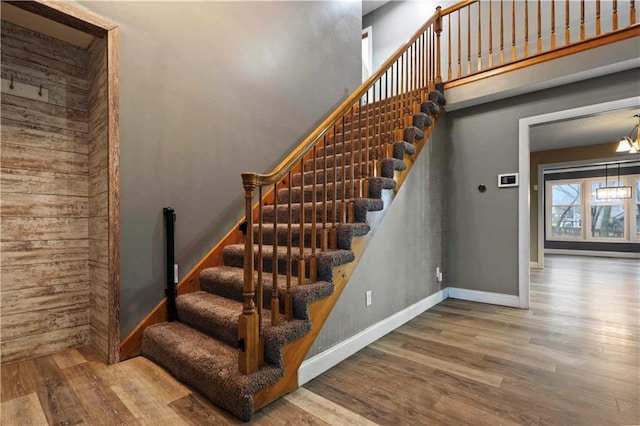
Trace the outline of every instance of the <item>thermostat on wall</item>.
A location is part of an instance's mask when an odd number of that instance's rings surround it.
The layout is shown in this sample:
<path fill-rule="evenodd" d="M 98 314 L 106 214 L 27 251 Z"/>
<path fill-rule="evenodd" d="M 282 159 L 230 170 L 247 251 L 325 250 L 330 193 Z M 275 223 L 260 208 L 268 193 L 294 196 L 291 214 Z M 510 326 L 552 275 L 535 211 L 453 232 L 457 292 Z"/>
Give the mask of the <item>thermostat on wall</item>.
<path fill-rule="evenodd" d="M 519 183 L 519 177 L 518 173 L 509 173 L 505 174 L 499 174 L 498 177 L 498 187 L 517 187 Z"/>

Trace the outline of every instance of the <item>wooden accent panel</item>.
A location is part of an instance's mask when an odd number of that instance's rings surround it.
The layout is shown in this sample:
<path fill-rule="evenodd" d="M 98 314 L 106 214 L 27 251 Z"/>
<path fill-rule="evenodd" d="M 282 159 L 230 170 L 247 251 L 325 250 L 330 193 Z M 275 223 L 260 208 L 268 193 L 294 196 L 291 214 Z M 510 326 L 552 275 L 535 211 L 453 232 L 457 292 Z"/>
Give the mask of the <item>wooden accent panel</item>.
<path fill-rule="evenodd" d="M 119 33 L 117 27 L 112 26 L 106 35 L 107 53 L 106 71 L 107 75 L 107 113 L 108 185 L 108 286 L 108 315 L 109 319 L 107 341 L 107 354 L 109 363 L 119 362 L 120 348 L 120 323 L 119 319 L 120 299 L 120 162 L 119 117 Z M 87 22 L 96 21 L 95 17 L 82 17 Z"/>
<path fill-rule="evenodd" d="M 2 274 L 1 300 L 0 305 L 2 327 L 0 341 L 2 363 L 45 355 L 89 342 L 89 212 L 88 182 L 89 150 L 87 144 L 87 52 L 79 48 L 6 22 L 2 20 L 2 78 L 14 77 L 14 81 L 46 88 L 51 95 L 48 102 L 26 99 L 8 94 L 2 96 L 1 167 L 0 172 L 2 207 L 0 219 Z"/>
<path fill-rule="evenodd" d="M 95 39 L 88 49 L 89 89 L 88 94 L 89 106 L 88 125 L 89 129 L 88 140 L 89 156 L 88 160 L 89 174 L 89 188 L 93 189 L 89 194 L 89 226 L 88 233 L 89 241 L 90 309 L 91 343 L 106 360 L 108 356 L 108 326 L 109 322 L 108 297 L 109 282 L 108 277 L 109 260 L 108 243 L 108 187 L 107 180 L 108 161 L 107 102 L 107 74 L 106 69 L 107 57 L 106 44 L 103 39 Z"/>

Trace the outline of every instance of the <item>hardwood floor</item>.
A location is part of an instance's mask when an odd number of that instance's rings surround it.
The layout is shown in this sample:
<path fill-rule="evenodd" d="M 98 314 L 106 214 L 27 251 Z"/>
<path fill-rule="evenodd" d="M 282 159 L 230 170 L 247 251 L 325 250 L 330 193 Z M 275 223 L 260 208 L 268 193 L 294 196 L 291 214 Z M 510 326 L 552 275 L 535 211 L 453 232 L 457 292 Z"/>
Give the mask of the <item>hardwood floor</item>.
<path fill-rule="evenodd" d="M 543 424 L 640 424 L 640 327 L 639 322 L 640 262 L 632 260 L 560 256 L 546 256 L 546 270 L 531 272 L 531 309 L 522 310 L 448 299 L 255 415 L 253 424 L 367 425 L 418 424 Z M 141 357 L 110 366 L 105 365 L 91 349 L 81 348 L 42 358 L 2 366 L 1 401 L 2 425 L 79 424 L 211 425 L 241 423 L 173 379 L 165 371 Z"/>

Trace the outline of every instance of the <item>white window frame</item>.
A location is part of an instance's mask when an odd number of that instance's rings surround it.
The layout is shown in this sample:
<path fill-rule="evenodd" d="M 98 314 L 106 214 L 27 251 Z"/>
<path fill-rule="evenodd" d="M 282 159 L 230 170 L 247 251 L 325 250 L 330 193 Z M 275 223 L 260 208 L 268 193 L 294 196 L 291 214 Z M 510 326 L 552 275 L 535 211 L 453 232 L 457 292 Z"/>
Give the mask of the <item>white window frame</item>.
<path fill-rule="evenodd" d="M 547 181 L 545 185 L 545 191 L 546 239 L 550 241 L 580 241 L 584 240 L 585 233 L 584 200 L 584 185 L 581 184 L 580 189 L 580 194 L 581 204 L 575 204 L 580 206 L 581 216 L 581 235 L 574 237 L 556 237 L 552 236 L 552 207 L 555 207 L 552 203 L 552 185 L 559 185 L 581 183 L 582 179 L 570 179 L 568 180 L 555 180 Z M 555 205 L 560 207 L 565 205 Z"/>
<path fill-rule="evenodd" d="M 591 200 L 591 183 L 606 181 L 605 177 L 584 178 L 557 180 L 549 180 L 545 182 L 545 225 L 546 233 L 545 238 L 549 241 L 563 241 L 574 242 L 578 241 L 591 242 L 622 243 L 633 243 L 640 242 L 640 232 L 636 232 L 637 228 L 636 217 L 636 207 L 638 203 L 636 185 L 640 178 L 639 174 L 632 175 L 621 175 L 619 181 L 624 185 L 632 187 L 632 198 L 624 200 L 623 204 L 625 211 L 624 230 L 624 234 L 623 238 L 610 238 L 592 237 L 591 232 L 591 209 L 592 205 Z M 581 237 L 556 237 L 552 236 L 552 185 L 573 184 L 580 183 L 581 191 Z M 612 182 L 618 181 L 617 175 Z M 598 204 L 599 207 L 604 204 Z"/>
<path fill-rule="evenodd" d="M 587 178 L 583 179 L 584 193 L 588 194 L 588 198 L 583 201 L 586 213 L 585 224 L 586 224 L 585 241 L 614 243 L 619 242 L 629 242 L 629 213 L 630 209 L 628 200 L 623 200 L 622 204 L 625 215 L 623 229 L 623 235 L 621 238 L 609 237 L 593 237 L 591 233 L 592 222 L 591 211 L 592 205 L 591 187 L 593 183 L 606 182 L 605 177 L 599 177 L 595 178 Z M 627 185 L 626 176 L 621 176 L 619 181 L 623 185 Z M 604 204 L 596 204 L 596 206 L 618 205 L 620 204 Z M 619 180 L 615 177 L 613 183 Z"/>

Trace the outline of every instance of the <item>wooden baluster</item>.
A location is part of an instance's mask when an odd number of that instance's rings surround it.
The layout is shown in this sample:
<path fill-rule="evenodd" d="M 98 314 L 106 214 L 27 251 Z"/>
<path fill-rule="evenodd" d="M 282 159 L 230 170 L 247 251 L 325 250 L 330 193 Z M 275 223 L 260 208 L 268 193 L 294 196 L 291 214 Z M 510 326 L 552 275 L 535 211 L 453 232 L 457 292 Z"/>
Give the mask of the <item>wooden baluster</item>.
<path fill-rule="evenodd" d="M 305 220 L 304 214 L 301 214 L 299 220 L 299 248 L 298 271 L 298 285 L 304 285 L 306 277 L 306 263 L 304 253 L 304 244 L 305 240 L 304 236 Z M 304 209 L 304 203 L 305 199 L 304 194 L 304 177 L 300 183 L 300 197 L 299 201 L 301 209 Z M 304 157 L 300 164 L 301 170 L 304 170 Z"/>
<path fill-rule="evenodd" d="M 448 33 L 447 37 L 448 51 L 448 80 L 452 80 L 452 63 L 451 56 L 452 52 L 451 45 L 451 14 L 448 14 Z"/>
<path fill-rule="evenodd" d="M 399 95 L 400 67 L 400 61 L 399 59 L 394 62 L 395 67 L 395 71 L 394 75 L 395 79 L 395 83 L 394 106 L 394 128 L 396 128 L 396 134 L 398 134 L 402 131 L 399 129 L 400 109 L 399 99 L 400 99 Z M 397 135 L 394 137 L 399 138 Z"/>
<path fill-rule="evenodd" d="M 414 88 L 414 104 L 417 100 L 419 95 L 420 79 L 421 74 L 420 67 L 420 47 L 421 49 L 420 41 L 419 37 L 414 43 L 416 49 L 415 54 L 414 62 L 415 74 L 414 81 L 415 79 Z"/>
<path fill-rule="evenodd" d="M 420 65 L 422 57 L 422 37 L 420 34 L 416 40 L 415 45 L 416 43 L 416 80 L 415 95 L 417 99 L 420 93 L 420 84 L 422 81 L 422 68 Z"/>
<path fill-rule="evenodd" d="M 618 29 L 618 19 L 617 4 L 617 0 L 613 0 L 612 3 L 613 10 L 612 17 L 612 30 L 614 31 Z"/>
<path fill-rule="evenodd" d="M 541 24 L 542 26 L 541 19 L 541 0 L 537 0 L 537 53 L 541 53 L 542 51 L 542 35 Z"/>
<path fill-rule="evenodd" d="M 471 9 L 469 5 L 467 8 L 467 18 L 468 16 L 467 23 L 467 74 L 471 74 Z"/>
<path fill-rule="evenodd" d="M 580 0 L 580 39 L 582 42 L 585 38 L 585 7 L 584 0 Z"/>
<path fill-rule="evenodd" d="M 392 129 L 391 122 L 392 118 L 391 113 L 391 105 L 389 85 L 390 81 L 389 72 L 390 68 L 385 71 L 385 90 L 384 94 L 385 98 L 385 133 L 383 155 L 383 159 L 387 158 L 388 156 L 386 152 L 389 146 L 392 146 Z"/>
<path fill-rule="evenodd" d="M 327 207 L 328 209 L 327 202 L 327 137 L 326 132 L 323 138 L 323 186 L 322 195 L 323 193 L 322 202 L 322 220 L 321 243 L 321 249 L 324 253 L 328 248 L 328 242 L 329 238 L 327 226 L 327 213 L 328 215 Z M 359 114 L 361 114 L 361 107 L 359 110 Z M 315 209 L 315 205 L 313 208 Z"/>
<path fill-rule="evenodd" d="M 245 237 L 244 266 L 243 297 L 243 310 L 238 319 L 238 340 L 244 342 L 244 352 L 241 347 L 239 353 L 239 369 L 242 374 L 250 374 L 258 370 L 260 358 L 259 351 L 259 319 L 253 299 L 255 294 L 254 271 L 253 217 L 252 210 L 253 191 L 257 185 L 256 181 L 243 183 L 245 190 L 245 206 L 247 226 L 247 231 Z"/>
<path fill-rule="evenodd" d="M 442 58 L 441 52 L 442 50 L 442 46 L 440 38 L 440 34 L 442 31 L 442 8 L 439 6 L 435 8 L 438 15 L 434 26 L 434 30 L 436 38 L 436 51 L 435 55 L 436 67 L 434 75 L 436 79 L 436 83 L 442 83 L 442 75 L 440 74 L 442 71 L 442 63 L 440 62 Z"/>
<path fill-rule="evenodd" d="M 630 2 L 630 25 L 634 25 L 636 22 L 636 13 L 635 2 L 636 1 L 632 0 Z"/>
<path fill-rule="evenodd" d="M 364 197 L 368 197 L 368 183 L 369 159 L 369 140 L 370 136 L 369 127 L 369 110 L 367 109 L 366 113 L 365 136 L 365 147 L 363 155 L 364 159 L 362 170 L 363 180 L 363 191 Z M 368 93 L 369 92 L 365 93 L 366 101 L 368 104 Z"/>
<path fill-rule="evenodd" d="M 517 56 L 516 53 L 516 28 L 515 24 L 516 18 L 515 20 L 516 15 L 515 11 L 516 5 L 515 0 L 512 0 L 512 17 L 511 21 L 512 25 L 512 38 L 511 59 L 513 61 L 515 61 Z"/>
<path fill-rule="evenodd" d="M 286 259 L 287 267 L 287 276 L 284 303 L 285 301 L 285 317 L 287 321 L 292 320 L 291 312 L 292 314 L 292 296 L 291 292 L 292 278 L 292 266 L 293 262 L 292 253 L 292 224 L 293 220 L 292 209 L 292 194 L 293 184 L 291 171 L 289 171 L 287 180 L 289 189 L 288 194 L 288 214 L 289 214 L 287 226 L 287 255 Z M 278 262 L 278 258 L 277 253 L 274 253 L 272 262 Z M 302 216 L 303 212 L 301 212 Z"/>
<path fill-rule="evenodd" d="M 258 245 L 257 266 L 256 300 L 258 319 L 259 317 L 258 325 L 260 346 L 262 346 L 263 328 L 262 320 L 263 316 L 263 304 L 264 300 L 263 287 L 263 213 L 263 193 L 262 186 L 258 186 L 258 201 L 259 199 L 258 208 Z M 260 365 L 264 365 L 263 351 L 260 351 Z M 247 231 L 253 232 L 252 228 Z"/>
<path fill-rule="evenodd" d="M 489 37 L 488 48 L 488 56 L 489 54 L 488 61 L 488 67 L 491 68 L 493 67 L 493 39 L 492 32 L 493 34 L 492 25 L 492 1 L 490 0 L 489 3 L 489 22 L 488 24 L 489 28 L 488 39 Z"/>
<path fill-rule="evenodd" d="M 317 281 L 317 223 L 317 213 L 316 209 L 317 201 L 317 192 L 318 188 L 317 181 L 317 168 L 314 160 L 313 164 L 311 202 L 311 232 L 310 236 L 311 256 L 309 263 L 309 268 L 310 282 L 313 283 Z M 315 144 L 313 148 L 313 158 L 315 159 L 317 155 L 317 144 Z"/>
<path fill-rule="evenodd" d="M 569 45 L 570 43 L 570 15 L 569 0 L 565 0 L 565 45 Z"/>
<path fill-rule="evenodd" d="M 598 37 L 601 33 L 601 7 L 600 0 L 596 0 L 596 14 L 595 33 Z"/>
<path fill-rule="evenodd" d="M 334 137 L 333 156 L 333 180 L 332 203 L 332 226 L 330 230 L 330 239 L 329 244 L 331 249 L 334 250 L 336 249 L 337 236 L 337 230 L 336 226 L 337 220 L 337 165 L 337 148 L 336 143 L 337 129 L 335 124 L 333 130 Z M 342 160 L 342 165 L 344 168 L 344 157 Z"/>
<path fill-rule="evenodd" d="M 458 43 L 457 50 L 458 54 L 457 55 L 457 76 L 458 78 L 462 76 L 461 57 L 462 57 L 461 46 L 461 17 L 460 19 L 461 11 L 459 10 L 455 12 L 457 12 L 458 24 L 458 32 L 457 39 Z"/>
<path fill-rule="evenodd" d="M 478 28 L 477 30 L 478 38 L 477 71 L 481 71 L 482 69 L 482 43 L 481 10 L 481 2 L 479 1 L 477 2 L 478 8 Z M 470 6 L 469 9 L 470 11 Z"/>
<path fill-rule="evenodd" d="M 379 176 L 380 158 L 379 152 L 381 148 L 382 144 L 382 110 L 383 106 L 382 97 L 382 77 L 378 81 L 378 110 L 377 114 L 378 118 L 377 129 L 377 136 L 375 145 L 374 150 L 374 160 L 373 171 L 372 175 Z"/>
<path fill-rule="evenodd" d="M 341 223 L 347 223 L 347 202 L 346 198 L 347 188 L 348 187 L 346 177 L 346 161 L 347 157 L 346 144 L 347 143 L 346 136 L 345 115 L 343 115 L 341 120 L 342 122 L 342 154 L 343 162 L 341 180 L 342 203 L 341 204 Z"/>
<path fill-rule="evenodd" d="M 525 8 L 524 13 L 524 56 L 525 58 L 529 56 L 529 31 L 528 20 L 529 22 L 528 16 L 529 18 L 528 9 L 528 0 L 525 0 L 524 5 Z"/>
<path fill-rule="evenodd" d="M 430 80 L 432 83 L 436 83 L 436 73 L 435 69 L 436 65 L 435 54 L 435 46 L 436 44 L 434 27 L 432 25 L 429 29 L 431 41 L 430 60 Z M 434 84 L 431 84 L 430 90 L 434 89 Z"/>
<path fill-rule="evenodd" d="M 279 313 L 280 311 L 278 281 L 278 262 L 272 262 L 272 272 L 273 288 L 271 302 L 271 324 L 276 325 L 280 323 L 280 317 Z M 274 183 L 274 200 L 273 205 L 274 213 L 273 234 L 274 236 L 272 246 L 273 254 L 277 253 L 278 243 L 277 234 L 278 236 L 278 199 L 277 195 L 278 185 Z"/>
<path fill-rule="evenodd" d="M 504 64 L 504 1 L 500 0 L 500 47 L 499 62 L 501 65 Z"/>
<path fill-rule="evenodd" d="M 351 196 L 351 201 L 349 201 L 347 213 L 347 222 L 352 223 L 354 222 L 354 203 L 353 199 L 356 198 L 355 173 L 355 144 L 354 113 L 354 107 L 352 106 L 350 110 L 351 122 L 351 148 L 350 152 L 351 160 L 350 174 Z M 360 129 L 358 129 L 358 140 L 360 136 Z"/>

